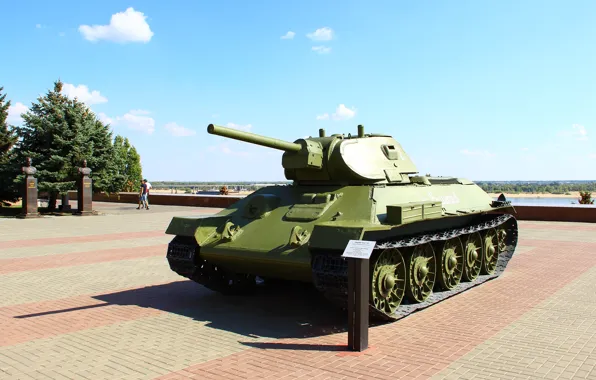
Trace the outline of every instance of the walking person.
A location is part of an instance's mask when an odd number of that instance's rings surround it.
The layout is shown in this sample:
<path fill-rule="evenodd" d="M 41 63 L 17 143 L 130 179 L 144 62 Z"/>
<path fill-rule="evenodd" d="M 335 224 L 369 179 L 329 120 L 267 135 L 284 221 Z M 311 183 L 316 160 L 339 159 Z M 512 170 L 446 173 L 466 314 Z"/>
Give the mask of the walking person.
<path fill-rule="evenodd" d="M 148 198 L 150 193 L 150 189 L 152 189 L 152 185 L 146 180 L 148 179 L 144 179 L 143 181 L 145 184 L 147 189 L 146 193 L 145 202 L 147 211 L 149 208 L 149 202 Z"/>
<path fill-rule="evenodd" d="M 137 209 L 141 209 L 141 207 L 145 208 L 148 210 L 149 209 L 147 196 L 148 188 L 145 179 L 141 184 L 139 194 L 139 204 L 137 208 Z"/>

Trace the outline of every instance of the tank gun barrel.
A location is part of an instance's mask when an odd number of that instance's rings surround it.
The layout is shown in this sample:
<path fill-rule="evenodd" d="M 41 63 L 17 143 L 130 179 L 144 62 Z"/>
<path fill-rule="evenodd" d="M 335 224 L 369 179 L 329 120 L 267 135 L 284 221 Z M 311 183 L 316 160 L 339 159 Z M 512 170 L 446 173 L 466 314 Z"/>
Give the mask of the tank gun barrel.
<path fill-rule="evenodd" d="M 208 133 L 246 142 L 288 152 L 299 152 L 303 147 L 299 144 L 285 141 L 260 135 L 231 128 L 229 128 L 212 124 L 209 124 L 207 129 Z"/>

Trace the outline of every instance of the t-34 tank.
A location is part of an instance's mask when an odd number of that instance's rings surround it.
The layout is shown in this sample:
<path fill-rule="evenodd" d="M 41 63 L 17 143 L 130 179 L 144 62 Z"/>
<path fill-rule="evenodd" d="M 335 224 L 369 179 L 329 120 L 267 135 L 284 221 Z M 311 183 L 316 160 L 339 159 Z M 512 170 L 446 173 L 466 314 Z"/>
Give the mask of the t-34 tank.
<path fill-rule="evenodd" d="M 168 248 L 167 257 L 172 270 L 213 290 L 228 294 L 247 292 L 256 286 L 256 277 L 311 282 L 330 300 L 342 306 L 347 302 L 347 261 L 340 257 L 350 239 L 375 241 L 376 245 L 370 260 L 370 317 L 393 320 L 501 275 L 517 245 L 517 221 L 509 212 L 513 209 L 502 194 L 496 202 L 472 181 L 454 177 L 435 177 L 419 175 L 417 168 L 394 138 L 381 134 L 366 134 L 360 124 L 355 135 L 326 135 L 324 130 L 319 130 L 319 136 L 288 142 L 215 125 L 208 125 L 208 133 L 282 150 L 282 165 L 287 179 L 294 182 L 290 185 L 264 187 L 240 200 L 213 216 L 204 218 L 190 217 L 174 217 L 165 233 L 175 235 Z"/>

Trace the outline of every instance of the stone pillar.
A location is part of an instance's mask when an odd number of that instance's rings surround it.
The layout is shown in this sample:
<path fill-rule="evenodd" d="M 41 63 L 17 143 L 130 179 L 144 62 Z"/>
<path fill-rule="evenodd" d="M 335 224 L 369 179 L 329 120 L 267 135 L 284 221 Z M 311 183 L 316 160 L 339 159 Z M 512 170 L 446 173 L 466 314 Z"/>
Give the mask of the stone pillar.
<path fill-rule="evenodd" d="M 22 199 L 22 209 L 21 214 L 17 217 L 24 218 L 29 218 L 40 217 L 38 210 L 38 196 L 37 179 L 33 177 L 36 172 L 36 168 L 31 165 L 32 161 L 29 156 L 26 161 L 26 166 L 22 167 L 22 170 L 25 175 L 24 188 Z"/>
<path fill-rule="evenodd" d="M 61 195 L 61 202 L 60 211 L 63 212 L 68 212 L 72 211 L 72 209 L 70 205 L 70 201 L 68 192 L 65 192 L 65 193 Z"/>
<path fill-rule="evenodd" d="M 84 159 L 82 167 L 78 168 L 80 176 L 77 182 L 77 198 L 78 208 L 74 215 L 89 215 L 93 214 L 92 205 L 92 180 L 89 176 L 91 169 L 87 167 L 87 161 Z"/>

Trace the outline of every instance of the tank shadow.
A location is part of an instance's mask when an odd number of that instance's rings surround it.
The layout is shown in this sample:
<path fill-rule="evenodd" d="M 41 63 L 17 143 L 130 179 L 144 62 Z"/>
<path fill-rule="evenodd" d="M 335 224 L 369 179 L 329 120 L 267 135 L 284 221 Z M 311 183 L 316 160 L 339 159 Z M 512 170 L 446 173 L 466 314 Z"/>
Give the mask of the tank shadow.
<path fill-rule="evenodd" d="M 95 296 L 93 297 L 110 305 L 132 305 L 159 310 L 191 318 L 197 321 L 206 322 L 205 326 L 226 331 L 253 338 L 259 337 L 272 338 L 299 338 L 320 336 L 347 331 L 347 313 L 327 303 L 314 287 L 307 284 L 287 283 L 277 283 L 267 286 L 259 286 L 255 294 L 244 296 L 225 296 L 211 291 L 200 285 L 188 280 Z"/>

